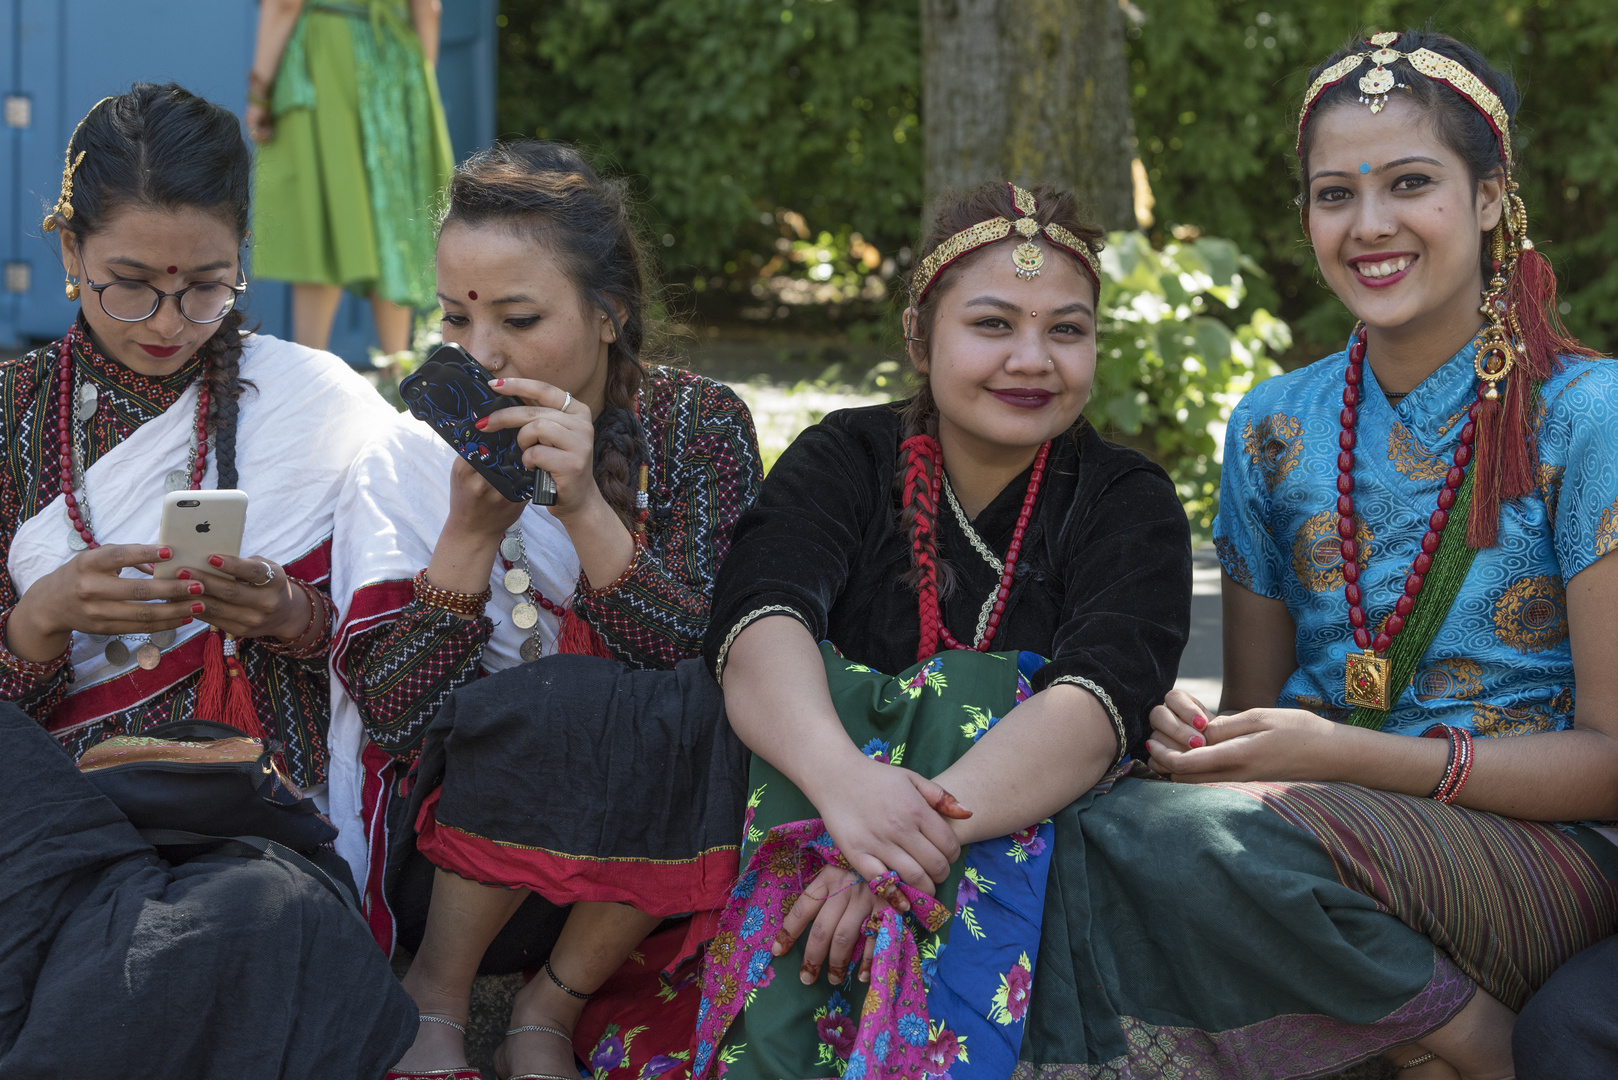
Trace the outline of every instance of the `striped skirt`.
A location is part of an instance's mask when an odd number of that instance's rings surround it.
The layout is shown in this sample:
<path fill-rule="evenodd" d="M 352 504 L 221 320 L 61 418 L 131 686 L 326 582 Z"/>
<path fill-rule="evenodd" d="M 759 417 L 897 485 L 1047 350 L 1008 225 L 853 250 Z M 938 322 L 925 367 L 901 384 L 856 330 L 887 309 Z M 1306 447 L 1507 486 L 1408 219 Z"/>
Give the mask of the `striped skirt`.
<path fill-rule="evenodd" d="M 1295 1078 L 1323 1076 L 1422 1037 L 1453 1019 L 1479 987 L 1517 1011 L 1565 960 L 1618 928 L 1618 849 L 1592 830 L 1521 821 L 1346 784 L 1278 783 L 1183 785 L 1127 778 L 1106 795 L 1084 800 L 1059 815 L 1042 942 L 1018 1079 Z"/>

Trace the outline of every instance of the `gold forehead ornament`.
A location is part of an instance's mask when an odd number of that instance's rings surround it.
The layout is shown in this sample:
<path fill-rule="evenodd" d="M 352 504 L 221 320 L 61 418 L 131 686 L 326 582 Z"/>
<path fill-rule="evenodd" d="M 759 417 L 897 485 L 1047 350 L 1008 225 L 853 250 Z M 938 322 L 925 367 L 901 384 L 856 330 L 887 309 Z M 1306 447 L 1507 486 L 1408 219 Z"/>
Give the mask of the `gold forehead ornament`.
<path fill-rule="evenodd" d="M 1034 241 L 1040 236 L 1077 257 L 1099 291 L 1100 271 L 1095 252 L 1089 244 L 1059 224 L 1053 223 L 1042 226 L 1036 221 L 1037 202 L 1030 192 L 1008 182 L 1018 216 L 1014 220 L 1001 216 L 978 223 L 948 238 L 918 263 L 912 286 L 914 303 L 919 305 L 945 268 L 964 256 L 988 244 L 1003 240 L 1014 231 L 1023 239 L 1013 250 L 1012 257 L 1017 276 L 1025 281 L 1039 276 L 1045 260 L 1044 250 Z"/>
<path fill-rule="evenodd" d="M 1388 65 L 1404 59 L 1416 72 L 1447 85 L 1469 101 L 1484 117 L 1494 130 L 1501 148 L 1501 158 L 1508 175 L 1513 165 L 1509 131 L 1509 118 L 1497 94 L 1463 64 L 1426 48 L 1405 52 L 1392 47 L 1401 35 L 1387 31 L 1373 36 L 1367 43 L 1377 47 L 1373 50 L 1347 56 L 1321 73 L 1307 89 L 1298 120 L 1298 149 L 1301 155 L 1302 133 L 1311 111 L 1323 92 L 1342 81 L 1368 61 L 1374 66 L 1358 79 L 1361 99 L 1375 114 L 1386 106 L 1389 92 L 1400 85 Z"/>

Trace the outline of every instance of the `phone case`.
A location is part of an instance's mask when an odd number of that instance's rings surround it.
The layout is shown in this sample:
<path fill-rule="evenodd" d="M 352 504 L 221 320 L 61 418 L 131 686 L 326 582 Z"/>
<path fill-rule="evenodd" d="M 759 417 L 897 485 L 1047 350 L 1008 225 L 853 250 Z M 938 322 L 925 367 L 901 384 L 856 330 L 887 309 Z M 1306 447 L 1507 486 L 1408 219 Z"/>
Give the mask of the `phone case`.
<path fill-rule="evenodd" d="M 518 403 L 510 397 L 496 393 L 488 384 L 488 375 L 463 347 L 448 343 L 437 348 L 400 386 L 401 395 L 411 414 L 425 422 L 510 502 L 528 501 L 534 493 L 535 475 L 522 464 L 516 429 L 482 432 L 473 425 L 477 419 Z"/>
<path fill-rule="evenodd" d="M 158 544 L 172 548 L 172 559 L 155 565 L 154 577 L 171 580 L 182 566 L 220 577 L 230 577 L 209 565 L 208 556 L 216 554 L 239 557 L 243 538 L 248 498 L 247 492 L 237 489 L 198 491 L 176 491 L 165 494 L 160 524 Z"/>

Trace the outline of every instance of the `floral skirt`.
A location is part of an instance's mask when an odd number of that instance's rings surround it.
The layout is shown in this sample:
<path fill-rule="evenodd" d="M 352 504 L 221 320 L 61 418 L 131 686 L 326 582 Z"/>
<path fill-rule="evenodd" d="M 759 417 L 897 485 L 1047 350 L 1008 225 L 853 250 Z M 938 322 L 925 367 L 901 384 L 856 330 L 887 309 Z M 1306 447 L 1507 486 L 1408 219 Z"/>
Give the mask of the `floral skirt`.
<path fill-rule="evenodd" d="M 821 864 L 800 854 L 815 851 L 824 862 L 839 858 L 810 801 L 775 769 L 755 756 L 751 767 L 742 874 L 710 950 L 693 1065 L 694 1075 L 773 1078 L 897 1076 L 1007 1077 L 1017 1062 L 1032 983 L 1054 835 L 1049 820 L 1018 834 L 969 845 L 938 889 L 933 919 L 918 908 L 906 917 L 878 914 L 863 946 L 876 953 L 871 985 L 857 981 L 857 961 L 842 984 L 799 982 L 802 942 L 784 957 L 771 959 L 769 945 L 784 913 Z M 825 643 L 821 647 L 832 697 L 848 733 L 867 755 L 932 777 L 945 769 L 1029 692 L 1028 676 L 1046 662 L 1034 654 L 946 653 L 893 677 L 844 660 Z"/>

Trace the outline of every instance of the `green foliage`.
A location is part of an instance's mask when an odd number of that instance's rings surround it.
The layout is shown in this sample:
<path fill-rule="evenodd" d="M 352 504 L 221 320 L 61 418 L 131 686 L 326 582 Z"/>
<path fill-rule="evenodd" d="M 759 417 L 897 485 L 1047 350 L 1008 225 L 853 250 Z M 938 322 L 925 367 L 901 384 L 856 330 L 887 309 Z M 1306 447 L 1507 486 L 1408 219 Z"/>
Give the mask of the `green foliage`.
<path fill-rule="evenodd" d="M 1103 280 L 1097 371 L 1087 416 L 1104 434 L 1142 449 L 1164 464 L 1176 484 L 1196 535 L 1206 538 L 1217 510 L 1219 437 L 1234 405 L 1253 384 L 1280 371 L 1272 356 L 1290 347 L 1288 326 L 1260 307 L 1232 329 L 1231 313 L 1243 303 L 1246 276 L 1260 271 L 1228 240 L 1205 237 L 1155 250 L 1139 232 L 1113 233 L 1102 256 Z"/>
<path fill-rule="evenodd" d="M 649 232 L 664 245 L 665 263 L 678 281 L 709 274 L 747 281 L 773 252 L 779 206 L 802 213 L 813 232 L 858 233 L 889 255 L 912 238 L 920 214 L 919 13 L 912 0 L 503 0 L 501 18 L 499 123 L 503 132 L 566 139 L 599 151 L 644 187 Z"/>
<path fill-rule="evenodd" d="M 1524 94 L 1516 176 L 1529 209 L 1530 233 L 1558 267 L 1569 326 L 1597 348 L 1618 346 L 1618 272 L 1610 253 L 1618 249 L 1618 216 L 1609 212 L 1618 184 L 1618 26 L 1610 0 L 1354 0 L 1329 6 L 1296 0 L 1134 0 L 1145 20 L 1130 30 L 1131 91 L 1140 152 L 1152 185 L 1162 237 L 1175 225 L 1190 225 L 1233 240 L 1263 266 L 1270 281 L 1255 284 L 1255 300 L 1278 310 L 1298 332 L 1300 347 L 1288 360 L 1300 364 L 1341 347 L 1352 321 L 1321 283 L 1298 226 L 1293 151 L 1297 113 L 1308 69 L 1345 42 L 1381 31 L 1430 25 L 1476 45 L 1497 65 L 1512 72 Z"/>

